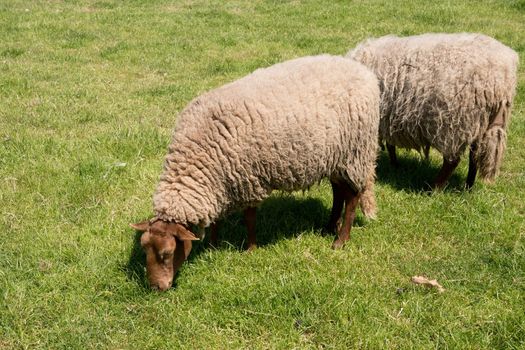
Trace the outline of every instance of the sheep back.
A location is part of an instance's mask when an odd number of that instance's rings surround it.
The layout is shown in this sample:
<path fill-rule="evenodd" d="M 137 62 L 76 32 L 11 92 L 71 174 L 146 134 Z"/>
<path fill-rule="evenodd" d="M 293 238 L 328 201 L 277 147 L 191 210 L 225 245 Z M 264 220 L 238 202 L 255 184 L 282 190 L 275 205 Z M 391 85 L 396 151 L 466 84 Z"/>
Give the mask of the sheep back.
<path fill-rule="evenodd" d="M 376 76 L 362 65 L 346 58 L 325 55 L 296 59 L 258 70 L 243 78 L 202 95 L 191 102 L 179 115 L 161 178 L 154 197 L 154 208 L 158 218 L 185 223 L 207 225 L 228 212 L 255 205 L 267 197 L 275 189 L 290 191 L 307 188 L 324 177 L 347 182 L 357 191 L 361 191 L 369 178 L 373 178 L 376 157 L 379 116 L 379 90 Z"/>
<path fill-rule="evenodd" d="M 458 159 L 468 146 L 474 142 L 478 144 L 477 160 L 481 176 L 487 178 L 495 177 L 505 146 L 506 130 L 510 116 L 510 109 L 515 93 L 518 57 L 516 52 L 492 38 L 479 34 L 428 34 L 406 37 L 387 36 L 362 42 L 346 56 L 360 61 L 375 72 L 380 82 L 381 94 L 381 105 L 380 138 L 391 144 L 401 147 L 419 149 L 430 145 L 440 151 L 448 161 Z M 498 122 L 494 122 L 498 115 L 503 116 Z"/>

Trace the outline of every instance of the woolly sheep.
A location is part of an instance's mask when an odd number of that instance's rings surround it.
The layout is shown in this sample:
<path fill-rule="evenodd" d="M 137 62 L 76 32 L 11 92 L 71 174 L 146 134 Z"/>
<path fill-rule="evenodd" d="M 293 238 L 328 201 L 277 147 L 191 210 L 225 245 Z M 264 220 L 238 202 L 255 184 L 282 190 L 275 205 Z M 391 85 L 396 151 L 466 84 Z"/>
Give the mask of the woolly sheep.
<path fill-rule="evenodd" d="M 163 290 L 171 286 L 174 274 L 191 249 L 191 241 L 199 239 L 188 229 L 193 225 L 204 228 L 230 212 L 244 209 L 249 235 L 249 249 L 255 246 L 255 207 L 275 190 L 291 191 L 306 188 L 326 177 L 330 179 L 333 188 L 334 202 L 328 228 L 338 232 L 332 247 L 340 249 L 348 239 L 358 201 L 365 189 L 370 197 L 365 199 L 364 212 L 374 212 L 375 206 L 372 189 L 374 179 L 379 119 L 379 87 L 375 75 L 362 65 L 346 58 L 325 55 L 296 59 L 258 70 L 243 78 L 197 97 L 179 115 L 159 183 L 153 198 L 155 218 L 131 226 L 144 233 L 140 240 L 146 252 L 148 280 L 153 288 Z"/>
<path fill-rule="evenodd" d="M 429 146 L 437 149 L 443 156 L 443 165 L 435 181 L 434 187 L 441 188 L 445 186 L 466 148 L 470 146 L 469 165 L 466 188 L 472 187 L 479 167 L 481 179 L 492 181 L 498 173 L 506 145 L 506 129 L 510 119 L 510 112 L 515 93 L 518 56 L 513 50 L 490 37 L 480 34 L 461 33 L 457 34 L 428 34 L 406 37 L 388 36 L 367 40 L 348 52 L 347 56 L 364 64 L 375 72 L 380 82 L 381 102 L 380 139 L 386 141 L 391 163 L 396 167 L 395 145 L 405 148 L 422 149 L 428 157 Z"/>

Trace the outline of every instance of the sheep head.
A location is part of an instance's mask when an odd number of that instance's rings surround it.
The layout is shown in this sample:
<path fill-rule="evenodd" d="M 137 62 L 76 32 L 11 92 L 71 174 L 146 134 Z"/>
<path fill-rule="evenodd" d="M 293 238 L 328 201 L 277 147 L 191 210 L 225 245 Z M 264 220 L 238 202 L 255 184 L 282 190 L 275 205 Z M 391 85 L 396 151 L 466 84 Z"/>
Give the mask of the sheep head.
<path fill-rule="evenodd" d="M 175 274 L 190 253 L 193 240 L 200 240 L 182 224 L 156 219 L 129 225 L 134 229 L 143 232 L 140 242 L 146 253 L 146 267 L 148 280 L 152 289 L 164 291 L 170 288 Z"/>

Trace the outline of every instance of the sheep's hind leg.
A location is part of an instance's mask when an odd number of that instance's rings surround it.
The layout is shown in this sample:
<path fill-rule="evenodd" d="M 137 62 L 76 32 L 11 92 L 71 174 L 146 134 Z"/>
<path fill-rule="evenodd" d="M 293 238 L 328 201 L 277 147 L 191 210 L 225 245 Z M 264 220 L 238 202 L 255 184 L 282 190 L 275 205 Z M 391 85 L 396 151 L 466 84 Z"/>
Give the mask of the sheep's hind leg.
<path fill-rule="evenodd" d="M 354 191 L 348 184 L 342 184 L 341 187 L 345 203 L 345 208 L 343 214 L 342 221 L 342 225 L 338 229 L 338 235 L 337 239 L 333 242 L 332 247 L 334 249 L 339 249 L 343 247 L 346 242 L 350 239 L 350 233 L 352 226 L 356 213 L 356 208 L 359 202 L 360 197 L 362 193 Z"/>
<path fill-rule="evenodd" d="M 254 207 L 250 207 L 246 209 L 245 209 L 244 213 L 248 234 L 247 246 L 247 250 L 250 251 L 254 250 L 256 247 L 256 233 L 255 229 L 256 225 L 256 208 Z"/>
<path fill-rule="evenodd" d="M 337 227 L 337 223 L 341 215 L 342 207 L 343 209 L 344 199 L 343 192 L 338 184 L 332 181 L 331 181 L 333 196 L 333 204 L 330 216 L 328 223 L 325 227 L 325 231 L 331 233 L 336 232 Z"/>
<path fill-rule="evenodd" d="M 469 160 L 469 166 L 467 178 L 466 182 L 465 187 L 467 190 L 471 189 L 474 183 L 477 173 L 477 166 L 476 162 L 475 157 L 477 150 L 477 145 L 478 144 L 474 143 L 470 145 Z"/>
<path fill-rule="evenodd" d="M 455 169 L 458 165 L 460 160 L 459 158 L 452 161 L 448 161 L 444 156 L 443 158 L 443 163 L 442 167 L 439 172 L 433 186 L 434 189 L 443 189 L 447 183 L 451 175 Z"/>
<path fill-rule="evenodd" d="M 397 159 L 395 146 L 388 143 L 386 143 L 386 147 L 388 152 L 389 157 L 391 166 L 395 168 L 397 168 L 399 167 L 399 163 Z"/>

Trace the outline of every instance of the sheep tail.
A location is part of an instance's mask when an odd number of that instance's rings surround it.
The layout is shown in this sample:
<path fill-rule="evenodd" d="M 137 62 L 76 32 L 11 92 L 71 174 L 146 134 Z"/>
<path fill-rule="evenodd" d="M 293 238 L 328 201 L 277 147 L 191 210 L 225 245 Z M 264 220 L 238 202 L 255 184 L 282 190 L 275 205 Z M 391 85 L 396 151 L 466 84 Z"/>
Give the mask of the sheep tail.
<path fill-rule="evenodd" d="M 478 148 L 475 155 L 476 163 L 479 170 L 479 175 L 481 179 L 487 182 L 492 182 L 497 175 L 498 175 L 506 146 L 507 135 L 506 130 L 508 118 L 510 114 L 510 108 L 511 104 L 503 102 L 499 105 L 494 114 L 494 118 L 478 144 Z"/>
<path fill-rule="evenodd" d="M 360 202 L 360 207 L 363 214 L 366 218 L 371 219 L 376 219 L 377 215 L 377 207 L 375 198 L 374 187 L 375 174 L 373 173 L 367 180 L 365 187 L 361 195 Z"/>

